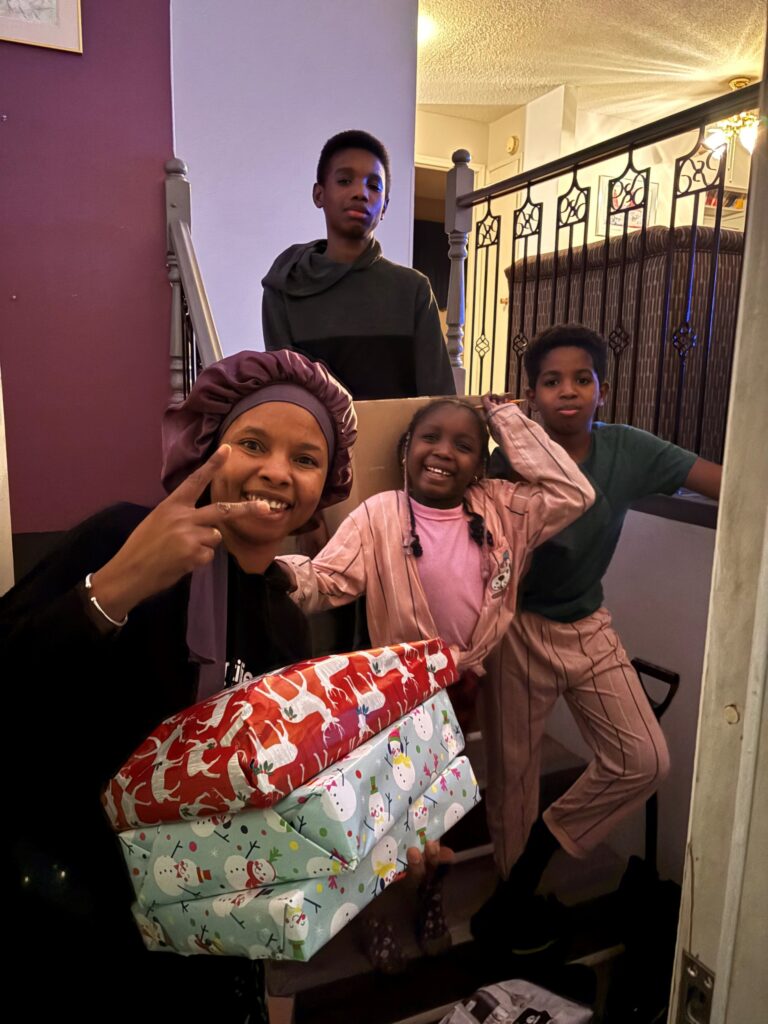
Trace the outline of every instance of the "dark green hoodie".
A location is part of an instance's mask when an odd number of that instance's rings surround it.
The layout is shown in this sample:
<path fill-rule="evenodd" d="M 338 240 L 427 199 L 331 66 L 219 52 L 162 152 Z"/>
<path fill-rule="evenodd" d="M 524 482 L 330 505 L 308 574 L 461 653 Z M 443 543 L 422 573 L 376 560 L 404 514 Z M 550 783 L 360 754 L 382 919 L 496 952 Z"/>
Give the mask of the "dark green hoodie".
<path fill-rule="evenodd" d="M 264 280 L 262 316 L 266 350 L 292 348 L 315 360 L 322 360 L 357 400 L 455 394 L 455 385 L 434 299 L 428 279 L 418 271 L 386 261 L 376 240 L 351 264 L 333 262 L 325 256 L 326 242 L 321 240 L 292 246 L 278 256 Z"/>

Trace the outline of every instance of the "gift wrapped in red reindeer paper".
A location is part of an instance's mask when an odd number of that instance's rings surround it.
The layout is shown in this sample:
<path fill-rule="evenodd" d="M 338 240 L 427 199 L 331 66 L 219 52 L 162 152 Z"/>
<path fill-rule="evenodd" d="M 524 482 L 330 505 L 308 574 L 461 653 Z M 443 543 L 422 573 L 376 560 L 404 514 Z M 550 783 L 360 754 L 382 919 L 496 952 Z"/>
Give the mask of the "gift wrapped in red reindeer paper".
<path fill-rule="evenodd" d="M 109 784 L 102 799 L 112 824 L 117 830 L 239 810 L 245 806 L 269 807 L 281 799 L 458 677 L 449 648 L 437 639 L 312 660 L 241 683 L 171 717 L 155 729 Z"/>

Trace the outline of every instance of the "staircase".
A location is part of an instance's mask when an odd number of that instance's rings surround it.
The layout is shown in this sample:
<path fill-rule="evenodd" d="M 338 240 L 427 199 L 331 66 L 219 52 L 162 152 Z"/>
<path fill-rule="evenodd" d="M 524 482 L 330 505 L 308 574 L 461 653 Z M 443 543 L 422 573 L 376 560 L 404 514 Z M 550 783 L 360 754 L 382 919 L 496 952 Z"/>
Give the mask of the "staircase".
<path fill-rule="evenodd" d="M 479 986 L 530 972 L 532 958 L 516 958 L 500 954 L 495 958 L 471 939 L 468 919 L 493 892 L 497 878 L 482 802 L 446 834 L 442 842 L 456 852 L 456 859 L 444 882 L 444 907 L 453 943 L 451 949 L 437 957 L 424 957 L 415 939 L 416 893 L 408 879 L 391 886 L 307 963 L 267 961 L 266 972 L 270 1024 L 337 1024 L 341 1022 L 375 1024 L 429 1024 L 440 1020 L 456 1002 L 467 997 Z M 604 845 L 586 861 L 578 861 L 558 852 L 541 881 L 543 889 L 553 892 L 568 907 L 576 937 L 564 954 L 567 962 L 597 969 L 597 1006 L 603 1002 L 609 962 L 622 951 L 613 934 L 610 895 L 616 888 L 626 865 Z M 366 930 L 371 915 L 389 919 L 409 965 L 404 973 L 389 977 L 373 971 L 364 951 Z M 547 736 L 542 753 L 541 806 L 546 806 L 571 785 L 585 764 Z M 466 751 L 484 788 L 484 762 L 481 733 L 469 733 Z M 543 983 L 550 979 L 546 969 L 560 970 L 564 953 L 558 951 L 558 965 L 536 962 Z"/>

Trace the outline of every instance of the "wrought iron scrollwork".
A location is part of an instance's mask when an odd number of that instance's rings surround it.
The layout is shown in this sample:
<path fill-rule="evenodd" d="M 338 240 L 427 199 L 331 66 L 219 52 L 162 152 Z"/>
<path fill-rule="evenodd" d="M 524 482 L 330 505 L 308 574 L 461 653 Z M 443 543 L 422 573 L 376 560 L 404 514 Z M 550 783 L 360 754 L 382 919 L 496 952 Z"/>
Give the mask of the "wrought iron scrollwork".
<path fill-rule="evenodd" d="M 566 192 L 558 198 L 555 232 L 556 240 L 554 257 L 555 269 L 553 276 L 550 309 L 550 321 L 558 320 L 558 269 L 560 260 L 561 232 L 566 232 L 566 269 L 561 318 L 565 321 L 571 320 L 572 281 L 574 274 L 574 257 L 576 228 L 581 228 L 581 238 L 580 253 L 581 267 L 585 266 L 587 257 L 588 225 L 591 190 L 589 186 L 583 188 L 578 181 L 578 169 L 574 168 L 569 186 Z M 585 275 L 579 267 L 580 286 L 577 318 L 580 320 L 583 316 L 585 293 Z"/>
<path fill-rule="evenodd" d="M 475 256 L 476 260 L 473 297 L 472 326 L 479 324 L 479 333 L 471 346 L 477 358 L 470 363 L 470 390 L 482 391 L 487 387 L 493 390 L 494 364 L 498 298 L 499 252 L 501 216 L 492 213 L 490 200 L 488 200 L 484 216 L 475 224 Z M 485 361 L 490 352 L 489 379 L 485 380 Z"/>
<path fill-rule="evenodd" d="M 676 159 L 675 188 L 675 198 L 681 198 L 716 188 L 724 174 L 726 147 L 718 149 L 707 147 L 703 141 L 701 132 L 692 151 Z"/>
<path fill-rule="evenodd" d="M 582 188 L 578 183 L 576 170 L 574 172 L 571 185 L 567 193 L 558 198 L 558 218 L 557 223 L 558 229 L 575 226 L 587 223 L 590 195 L 591 191 L 589 187 Z"/>
<path fill-rule="evenodd" d="M 650 191 L 650 167 L 639 169 L 634 165 L 634 154 L 629 152 L 627 165 L 621 174 L 609 180 L 605 214 L 606 240 L 609 236 L 611 226 L 626 231 L 628 227 L 628 218 L 630 213 L 640 211 L 644 225 L 646 221 L 648 202 Z"/>
<path fill-rule="evenodd" d="M 477 209 L 473 270 L 476 292 L 473 304 L 472 364 L 478 384 L 501 349 L 505 363 L 507 390 L 520 395 L 524 385 L 523 360 L 531 340 L 545 325 L 575 320 L 595 328 L 607 338 L 610 394 L 606 418 L 643 427 L 716 460 L 721 455 L 735 312 L 732 291 L 738 286 L 738 241 L 728 234 L 727 260 L 720 255 L 721 227 L 735 218 L 724 211 L 726 151 L 721 146 L 705 144 L 708 126 L 759 101 L 757 86 L 748 95 L 724 96 L 621 136 L 457 197 L 459 210 Z M 498 311 L 497 288 L 504 288 L 506 274 L 509 293 L 504 347 L 490 313 Z M 677 153 L 662 170 L 652 147 L 675 139 Z M 514 209 L 500 217 L 491 212 L 490 203 L 508 197 Z M 601 182 L 598 218 L 594 216 L 597 173 Z M 649 153 L 648 166 L 638 159 L 638 153 Z"/>
<path fill-rule="evenodd" d="M 522 356 L 528 345 L 526 318 L 528 268 L 529 256 L 534 258 L 534 291 L 531 312 L 530 331 L 536 333 L 538 311 L 539 279 L 543 217 L 543 202 L 534 202 L 531 196 L 531 188 L 527 186 L 521 203 L 513 217 L 513 232 L 509 283 L 511 300 L 507 328 L 507 345 L 505 371 L 505 380 L 508 391 L 513 389 L 511 375 L 513 355 L 515 360 L 515 391 L 519 398 L 522 392 Z M 521 298 L 518 307 L 514 308 L 514 298 L 516 283 L 516 266 L 520 256 L 522 265 L 520 288 Z"/>
<path fill-rule="evenodd" d="M 657 399 L 653 430 L 659 430 L 667 332 L 672 313 L 671 302 L 672 262 L 675 257 L 674 230 L 680 201 L 690 200 L 691 237 L 687 263 L 684 306 L 680 323 L 671 335 L 672 346 L 679 358 L 678 372 L 671 440 L 678 442 L 682 425 L 682 413 L 689 359 L 698 390 L 695 435 L 686 439 L 689 446 L 699 450 L 703 437 L 705 401 L 714 316 L 727 150 L 726 146 L 715 147 L 706 145 L 706 124 L 700 124 L 696 141 L 690 150 L 676 159 L 668 252 L 668 267 L 664 300 L 664 311 L 658 360 Z M 699 334 L 693 325 L 694 301 L 694 283 L 699 255 L 699 211 L 703 201 L 713 204 L 715 212 L 710 264 L 706 293 L 706 312 L 696 304 L 704 326 L 703 344 L 699 347 Z M 695 359 L 690 357 L 697 347 L 699 351 Z"/>
<path fill-rule="evenodd" d="M 624 414 L 631 420 L 634 412 L 637 364 L 645 264 L 645 240 L 650 192 L 650 167 L 639 168 L 635 163 L 635 152 L 630 149 L 627 155 L 627 163 L 621 173 L 609 179 L 605 210 L 605 238 L 603 250 L 603 268 L 600 313 L 600 330 L 605 332 L 609 286 L 609 262 L 618 255 L 616 306 L 614 326 L 608 335 L 608 343 L 612 356 L 611 395 L 611 420 L 616 420 L 619 407 L 619 387 L 622 359 L 627 349 L 631 349 L 631 365 L 629 373 L 629 388 L 626 400 L 627 410 Z M 634 294 L 627 295 L 627 257 L 629 232 L 636 229 L 640 230 L 640 249 L 637 260 L 637 273 Z M 639 224 L 630 222 L 630 215 L 641 218 Z M 626 324 L 632 316 L 632 328 Z M 617 230 L 612 237 L 612 227 Z"/>
<path fill-rule="evenodd" d="M 621 214 L 645 206 L 647 201 L 650 172 L 649 168 L 639 171 L 635 169 L 630 161 L 629 174 L 621 179 L 613 179 L 611 183 L 611 215 Z"/>
<path fill-rule="evenodd" d="M 616 357 L 620 356 L 628 346 L 630 342 L 630 336 L 621 324 L 617 324 L 610 332 L 608 338 L 608 343 L 610 348 Z"/>
<path fill-rule="evenodd" d="M 521 357 L 527 349 L 529 344 L 529 340 L 524 333 L 518 332 L 512 340 L 512 348 L 516 356 Z"/>
<path fill-rule="evenodd" d="M 530 189 L 528 187 L 524 202 L 514 215 L 514 241 L 520 241 L 540 234 L 540 227 L 542 219 L 543 206 L 542 202 L 535 203 L 531 200 Z"/>
<path fill-rule="evenodd" d="M 491 344 L 484 332 L 474 341 L 474 347 L 475 351 L 482 361 L 489 352 L 491 348 Z"/>
<path fill-rule="evenodd" d="M 491 212 L 490 201 L 483 219 L 476 224 L 476 245 L 477 249 L 485 248 L 496 245 L 498 242 L 499 230 L 501 219 L 500 215 L 493 215 Z"/>
<path fill-rule="evenodd" d="M 673 333 L 672 338 L 672 344 L 679 357 L 684 361 L 688 355 L 690 351 L 696 347 L 698 339 L 697 332 L 691 323 L 686 320 L 677 327 Z"/>

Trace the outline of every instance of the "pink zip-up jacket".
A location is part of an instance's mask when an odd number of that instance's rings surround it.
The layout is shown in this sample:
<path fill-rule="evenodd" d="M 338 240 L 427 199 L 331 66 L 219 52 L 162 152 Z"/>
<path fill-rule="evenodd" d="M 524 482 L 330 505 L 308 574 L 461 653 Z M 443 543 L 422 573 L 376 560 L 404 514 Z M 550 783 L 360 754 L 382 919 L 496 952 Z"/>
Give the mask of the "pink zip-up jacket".
<path fill-rule="evenodd" d="M 531 552 L 583 514 L 594 503 L 594 489 L 567 453 L 513 403 L 495 407 L 489 418 L 489 428 L 523 482 L 482 479 L 468 488 L 466 496 L 470 508 L 482 516 L 493 540 L 486 553 L 487 576 L 481 610 L 467 650 L 452 649 L 459 669 L 484 675 L 483 661 L 505 632 L 516 611 L 518 585 Z M 369 498 L 343 520 L 331 540 L 313 560 L 296 554 L 278 559 L 294 580 L 293 598 L 307 614 L 343 605 L 365 594 L 369 633 L 374 647 L 435 637 L 438 633 L 421 584 L 417 561 L 409 549 L 410 533 L 407 499 L 403 491 L 387 491 Z M 447 564 L 445 570 L 445 588 L 461 586 L 461 581 Z"/>

